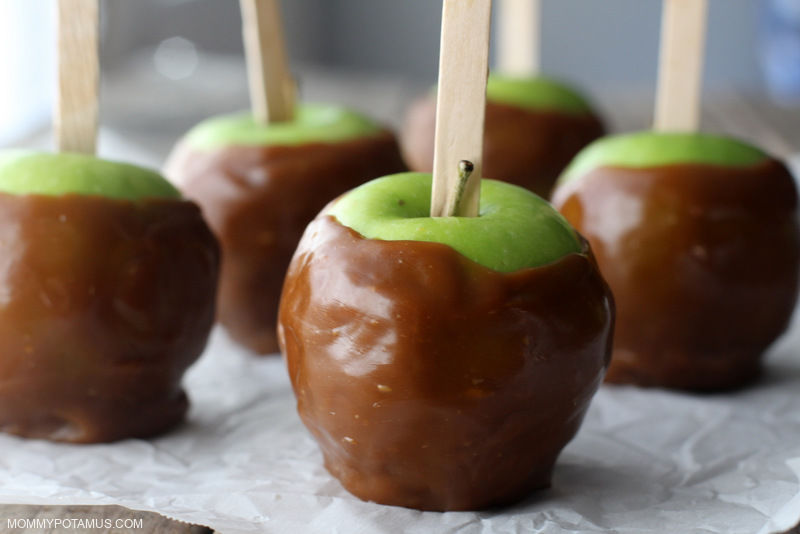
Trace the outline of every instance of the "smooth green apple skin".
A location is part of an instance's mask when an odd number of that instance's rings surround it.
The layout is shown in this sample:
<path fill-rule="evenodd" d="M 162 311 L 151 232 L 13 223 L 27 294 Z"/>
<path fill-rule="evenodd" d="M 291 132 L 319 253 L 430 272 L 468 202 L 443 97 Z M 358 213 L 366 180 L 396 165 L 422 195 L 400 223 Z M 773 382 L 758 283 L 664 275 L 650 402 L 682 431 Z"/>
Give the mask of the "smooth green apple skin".
<path fill-rule="evenodd" d="M 549 78 L 539 76 L 535 77 L 514 77 L 492 74 L 489 78 L 487 86 L 487 100 L 494 102 L 536 111 L 558 111 L 570 114 L 583 115 L 592 113 L 592 108 L 584 97 L 570 87 Z"/>
<path fill-rule="evenodd" d="M 501 272 L 511 272 L 526 268 L 537 267 L 556 261 L 569 254 L 582 252 L 581 242 L 569 223 L 546 201 L 525 189 L 503 182 L 485 179 L 481 181 L 480 217 L 429 217 L 432 180 L 431 173 L 402 173 L 373 180 L 342 196 L 329 207 L 327 214 L 334 216 L 339 222 L 369 239 L 426 241 L 448 245 L 466 257 L 488 268 Z"/>
<path fill-rule="evenodd" d="M 117 199 L 136 200 L 147 198 L 163 198 L 178 199 L 182 196 L 166 179 L 156 172 L 132 165 L 107 161 L 83 154 L 65 153 L 56 154 L 22 150 L 2 150 L 0 154 L 0 192 L 15 195 L 33 194 L 55 196 L 70 194 L 91 195 Z"/>
<path fill-rule="evenodd" d="M 211 118 L 195 126 L 187 135 L 189 145 L 197 149 L 212 149 L 230 146 L 293 146 L 314 143 L 336 143 L 373 135 L 381 131 L 381 127 L 369 118 L 342 107 L 320 104 L 302 104 L 297 106 L 294 119 L 290 121 L 267 124 L 257 123 L 250 113 L 239 113 Z"/>
<path fill-rule="evenodd" d="M 674 133 L 645 131 L 635 133 L 605 137 L 589 145 L 578 154 L 559 179 L 558 184 L 563 185 L 599 167 L 611 167 L 642 168 L 681 164 L 700 164 L 735 167 L 743 167 L 755 165 L 769 159 L 769 155 L 753 146 L 732 138 L 700 133 Z"/>

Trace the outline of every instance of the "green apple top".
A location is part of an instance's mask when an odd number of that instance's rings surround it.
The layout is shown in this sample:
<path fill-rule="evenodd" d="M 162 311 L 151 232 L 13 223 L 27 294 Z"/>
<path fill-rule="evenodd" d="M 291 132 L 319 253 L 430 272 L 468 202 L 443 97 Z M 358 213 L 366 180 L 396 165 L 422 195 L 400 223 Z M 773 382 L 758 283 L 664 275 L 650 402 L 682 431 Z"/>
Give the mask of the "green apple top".
<path fill-rule="evenodd" d="M 17 195 L 33 194 L 55 196 L 67 194 L 92 195 L 118 199 L 137 200 L 145 198 L 180 198 L 180 194 L 169 182 L 156 172 L 132 165 L 107 161 L 90 156 L 72 153 L 61 153 L 55 154 L 21 150 L 0 150 L 0 192 Z"/>
<path fill-rule="evenodd" d="M 187 135 L 189 145 L 199 150 L 221 148 L 228 146 L 267 146 L 271 145 L 290 146 L 313 143 L 336 143 L 373 135 L 382 130 L 378 124 L 364 116 L 341 107 L 318 104 L 302 104 L 297 106 L 294 119 L 290 121 L 262 124 L 257 122 L 250 113 L 243 113 L 219 116 L 207 120 L 194 127 Z"/>
<path fill-rule="evenodd" d="M 487 99 L 490 101 L 531 110 L 546 111 L 558 111 L 569 114 L 582 115 L 592 113 L 592 109 L 586 99 L 578 93 L 565 85 L 551 79 L 539 76 L 535 77 L 509 77 L 493 74 L 489 78 L 487 88 Z"/>
<path fill-rule="evenodd" d="M 362 185 L 342 196 L 329 209 L 328 214 L 333 216 L 341 223 L 369 239 L 427 241 L 448 245 L 466 257 L 488 268 L 502 272 L 510 272 L 551 263 L 571 253 L 579 253 L 583 250 L 576 233 L 561 215 L 544 200 L 529 191 L 507 183 L 485 179 L 481 181 L 480 213 L 478 217 L 430 217 L 432 176 L 426 173 L 403 173 L 380 178 Z"/>
<path fill-rule="evenodd" d="M 699 164 L 736 167 L 743 167 L 757 164 L 769 158 L 768 154 L 755 147 L 734 139 L 720 136 L 697 133 L 669 133 L 645 131 L 636 133 L 606 137 L 590 144 L 578 154 L 559 179 L 558 183 L 562 185 L 599 167 L 612 167 L 641 168 L 683 164 Z"/>

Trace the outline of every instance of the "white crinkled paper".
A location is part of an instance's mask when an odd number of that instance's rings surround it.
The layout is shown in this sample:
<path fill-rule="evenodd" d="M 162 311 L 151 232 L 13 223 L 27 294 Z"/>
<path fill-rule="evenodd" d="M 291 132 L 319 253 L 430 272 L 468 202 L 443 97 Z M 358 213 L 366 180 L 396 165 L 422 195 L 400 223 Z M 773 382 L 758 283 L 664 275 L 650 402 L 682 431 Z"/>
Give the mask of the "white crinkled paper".
<path fill-rule="evenodd" d="M 283 362 L 279 357 L 255 358 L 236 348 L 219 330 L 215 332 L 206 354 L 187 376 L 186 385 L 193 403 L 186 425 L 153 441 L 130 440 L 113 444 L 85 446 L 56 444 L 0 435 L 0 502 L 42 504 L 113 504 L 156 511 L 179 520 L 207 525 L 226 534 L 251 532 L 356 533 L 491 533 L 524 532 L 549 533 L 688 533 L 771 534 L 793 528 L 800 519 L 800 323 L 771 353 L 764 378 L 746 390 L 730 394 L 696 395 L 614 386 L 602 386 L 576 439 L 565 449 L 556 467 L 552 489 L 537 493 L 513 508 L 473 513 L 427 513 L 363 502 L 348 494 L 323 468 L 319 451 L 299 420 Z"/>

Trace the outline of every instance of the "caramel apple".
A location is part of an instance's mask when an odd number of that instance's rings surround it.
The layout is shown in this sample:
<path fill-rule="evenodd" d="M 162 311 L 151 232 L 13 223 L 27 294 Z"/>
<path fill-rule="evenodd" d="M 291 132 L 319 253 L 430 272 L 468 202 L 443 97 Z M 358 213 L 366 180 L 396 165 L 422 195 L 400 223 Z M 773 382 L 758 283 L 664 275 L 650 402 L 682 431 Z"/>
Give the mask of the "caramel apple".
<path fill-rule="evenodd" d="M 600 119 L 581 95 L 564 85 L 544 77 L 506 77 L 491 75 L 487 88 L 484 145 L 484 174 L 488 176 L 524 187 L 548 199 L 555 181 L 570 161 L 583 147 L 604 134 L 604 127 Z M 410 169 L 415 171 L 430 172 L 433 164 L 436 100 L 434 94 L 423 97 L 413 104 L 408 113 L 401 140 L 404 157 Z"/>
<path fill-rule="evenodd" d="M 793 178 L 783 164 L 758 149 L 732 139 L 708 135 L 647 132 L 606 138 L 587 147 L 564 173 L 554 194 L 554 205 L 590 241 L 601 271 L 614 292 L 618 309 L 613 358 L 607 380 L 614 382 L 697 390 L 715 390 L 738 387 L 756 378 L 764 351 L 784 331 L 794 308 L 798 284 L 800 237 L 797 218 L 797 194 Z"/>
<path fill-rule="evenodd" d="M 297 107 L 294 120 L 260 124 L 249 115 L 236 115 L 213 118 L 195 127 L 176 147 L 166 167 L 166 174 L 187 196 L 198 202 L 223 248 L 223 258 L 218 317 L 233 339 L 260 355 L 278 351 L 275 330 L 279 298 L 286 269 L 305 227 L 328 201 L 369 179 L 404 168 L 395 138 L 391 133 L 359 114 L 335 106 L 306 104 Z"/>
<path fill-rule="evenodd" d="M 578 428 L 608 364 L 613 317 L 611 295 L 594 264 L 589 247 L 545 201 L 520 187 L 490 180 L 481 181 L 479 217 L 431 217 L 431 175 L 410 173 L 378 178 L 332 201 L 307 228 L 289 268 L 281 301 L 278 331 L 302 420 L 321 447 L 327 469 L 352 493 L 365 500 L 426 510 L 470 510 L 508 503 L 549 485 L 554 461 Z"/>
<path fill-rule="evenodd" d="M 0 254 L 3 259 L 0 286 L 0 430 L 20 436 L 81 443 L 111 441 L 131 437 L 147 437 L 164 431 L 181 421 L 189 404 L 180 383 L 183 372 L 202 353 L 213 321 L 219 257 L 218 245 L 195 204 L 181 199 L 179 193 L 158 174 L 130 165 L 113 163 L 78 154 L 47 154 L 22 151 L 0 151 Z"/>

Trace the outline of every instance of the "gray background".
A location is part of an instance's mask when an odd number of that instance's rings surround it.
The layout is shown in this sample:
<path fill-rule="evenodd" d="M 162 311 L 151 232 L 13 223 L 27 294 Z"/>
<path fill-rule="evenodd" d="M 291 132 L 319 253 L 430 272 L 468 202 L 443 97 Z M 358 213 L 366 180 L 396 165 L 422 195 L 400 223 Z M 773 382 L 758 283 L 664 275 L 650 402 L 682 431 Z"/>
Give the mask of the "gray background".
<path fill-rule="evenodd" d="M 434 81 L 437 67 L 441 2 L 437 0 L 282 0 L 290 50 L 293 61 L 368 72 L 391 73 L 414 80 Z M 651 86 L 655 79 L 661 8 L 661 0 L 543 0 L 543 71 L 585 86 Z M 241 53 L 240 21 L 237 0 L 107 0 L 105 6 L 104 67 L 112 67 L 134 50 L 154 46 L 168 37 L 179 36 L 194 42 L 201 52 Z M 705 79 L 707 88 L 732 87 L 748 92 L 763 91 L 764 84 L 759 61 L 759 13 L 762 0 L 710 0 L 709 31 Z"/>

